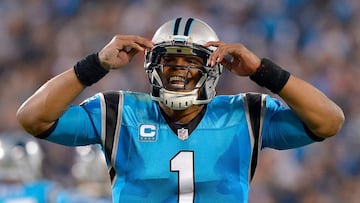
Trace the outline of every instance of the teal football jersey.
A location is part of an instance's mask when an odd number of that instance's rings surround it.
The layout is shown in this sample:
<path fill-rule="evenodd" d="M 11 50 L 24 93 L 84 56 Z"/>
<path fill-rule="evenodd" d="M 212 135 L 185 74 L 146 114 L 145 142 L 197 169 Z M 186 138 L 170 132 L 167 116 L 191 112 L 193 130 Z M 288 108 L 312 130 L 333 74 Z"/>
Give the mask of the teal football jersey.
<path fill-rule="evenodd" d="M 118 91 L 114 92 L 100 93 L 86 100 L 79 106 L 74 105 L 67 110 L 58 121 L 54 130 L 46 139 L 53 142 L 70 146 L 93 144 L 98 144 L 102 145 L 107 161 L 112 185 L 113 197 L 113 202 L 247 202 L 250 183 L 255 171 L 258 156 L 261 149 L 267 147 L 278 149 L 289 149 L 309 144 L 315 141 L 308 132 L 299 118 L 288 108 L 279 101 L 264 94 L 260 94 L 253 100 L 246 100 L 246 94 L 223 96 L 217 96 L 206 106 L 206 110 L 200 122 L 190 133 L 189 129 L 183 128 L 172 130 L 162 114 L 159 106 L 148 94 Z M 253 104 L 256 99 L 258 105 Z"/>

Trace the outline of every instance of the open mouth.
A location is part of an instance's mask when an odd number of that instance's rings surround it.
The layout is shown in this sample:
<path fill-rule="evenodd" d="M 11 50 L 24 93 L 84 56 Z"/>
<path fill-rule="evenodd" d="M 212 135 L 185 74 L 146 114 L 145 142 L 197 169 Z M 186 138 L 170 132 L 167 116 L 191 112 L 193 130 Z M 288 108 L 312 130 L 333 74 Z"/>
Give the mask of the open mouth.
<path fill-rule="evenodd" d="M 187 83 L 188 85 L 188 80 L 185 79 L 185 77 L 179 76 L 171 76 L 168 81 L 169 86 L 170 88 L 179 89 L 184 89 L 186 85 Z"/>

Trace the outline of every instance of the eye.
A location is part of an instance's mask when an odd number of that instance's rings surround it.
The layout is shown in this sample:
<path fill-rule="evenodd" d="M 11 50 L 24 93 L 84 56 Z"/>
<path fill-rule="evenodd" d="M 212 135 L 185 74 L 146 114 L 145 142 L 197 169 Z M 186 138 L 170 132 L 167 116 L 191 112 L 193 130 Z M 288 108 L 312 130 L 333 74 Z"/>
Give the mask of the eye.
<path fill-rule="evenodd" d="M 161 63 L 164 64 L 168 64 L 175 63 L 175 58 L 173 57 L 167 56 L 165 56 L 161 58 Z"/>
<path fill-rule="evenodd" d="M 188 57 L 186 61 L 191 65 L 198 66 L 202 66 L 203 64 L 201 60 L 197 58 L 193 57 Z"/>

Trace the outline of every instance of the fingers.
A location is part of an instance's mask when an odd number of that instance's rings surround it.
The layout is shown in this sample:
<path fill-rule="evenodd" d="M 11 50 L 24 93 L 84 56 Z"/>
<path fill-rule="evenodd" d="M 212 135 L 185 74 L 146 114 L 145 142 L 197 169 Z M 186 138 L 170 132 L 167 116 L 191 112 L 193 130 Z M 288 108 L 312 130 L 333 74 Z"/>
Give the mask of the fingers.
<path fill-rule="evenodd" d="M 150 49 L 153 47 L 153 43 L 149 40 L 145 38 L 139 36 L 127 35 L 118 35 L 113 38 L 113 43 L 117 44 L 119 50 L 124 50 L 125 52 L 129 52 L 132 50 L 130 49 L 135 49 L 138 51 L 143 51 L 146 49 Z"/>
<path fill-rule="evenodd" d="M 236 74 L 241 76 L 245 76 L 253 73 L 260 65 L 260 61 L 259 57 L 249 50 L 242 44 L 239 43 L 229 44 L 219 41 L 212 41 L 205 44 L 204 46 L 208 47 L 212 46 L 217 48 L 210 56 L 209 61 L 210 59 L 210 66 L 214 66 L 216 63 L 220 63 L 232 72 Z"/>
<path fill-rule="evenodd" d="M 204 46 L 208 47 L 213 46 L 218 48 L 211 54 L 210 59 L 210 65 L 213 66 L 217 63 L 223 63 L 225 66 L 225 62 L 227 64 L 231 61 L 228 61 L 232 59 L 235 57 L 241 57 L 241 52 L 243 45 L 239 44 L 227 44 L 223 42 L 219 41 L 213 41 L 206 43 Z"/>
<path fill-rule="evenodd" d="M 145 38 L 139 36 L 129 35 L 116 35 L 99 53 L 99 58 L 101 65 L 107 69 L 119 68 L 122 67 L 130 62 L 133 57 L 139 52 L 145 51 L 145 49 L 150 49 L 153 47 L 153 43 L 149 40 Z"/>
<path fill-rule="evenodd" d="M 215 46 L 213 47 L 217 47 L 227 44 L 221 41 L 210 41 L 204 44 L 205 47 Z"/>

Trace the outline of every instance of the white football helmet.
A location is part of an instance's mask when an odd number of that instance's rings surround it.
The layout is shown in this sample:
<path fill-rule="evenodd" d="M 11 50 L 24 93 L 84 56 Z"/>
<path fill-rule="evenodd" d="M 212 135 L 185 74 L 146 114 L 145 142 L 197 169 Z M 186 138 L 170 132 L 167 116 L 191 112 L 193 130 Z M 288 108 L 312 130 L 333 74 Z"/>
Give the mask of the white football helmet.
<path fill-rule="evenodd" d="M 34 181 L 41 178 L 42 170 L 43 153 L 40 146 L 36 140 L 29 135 L 24 134 L 21 132 L 6 132 L 0 134 L 0 182 L 20 182 L 22 183 Z"/>
<path fill-rule="evenodd" d="M 170 108 L 176 110 L 182 110 L 187 108 L 194 104 L 206 104 L 216 95 L 215 88 L 223 69 L 222 65 L 218 63 L 213 67 L 209 67 L 209 56 L 217 47 L 204 47 L 203 45 L 209 41 L 217 41 L 219 40 L 216 34 L 211 27 L 201 20 L 194 18 L 176 18 L 178 19 L 171 20 L 162 25 L 155 33 L 152 39 L 154 46 L 152 50 L 146 52 L 144 67 L 148 75 L 152 88 L 151 96 L 154 100 L 162 102 Z M 161 58 L 166 55 L 172 55 L 170 54 L 185 55 L 191 55 L 199 57 L 203 60 L 204 67 L 194 66 L 180 67 L 188 70 L 195 69 L 200 72 L 202 75 L 193 89 L 186 89 L 185 86 L 181 89 L 172 89 L 166 86 L 166 82 L 162 72 L 165 64 L 161 64 Z M 171 68 L 178 68 L 181 66 L 175 66 Z M 184 81 L 188 81 L 186 77 Z"/>

